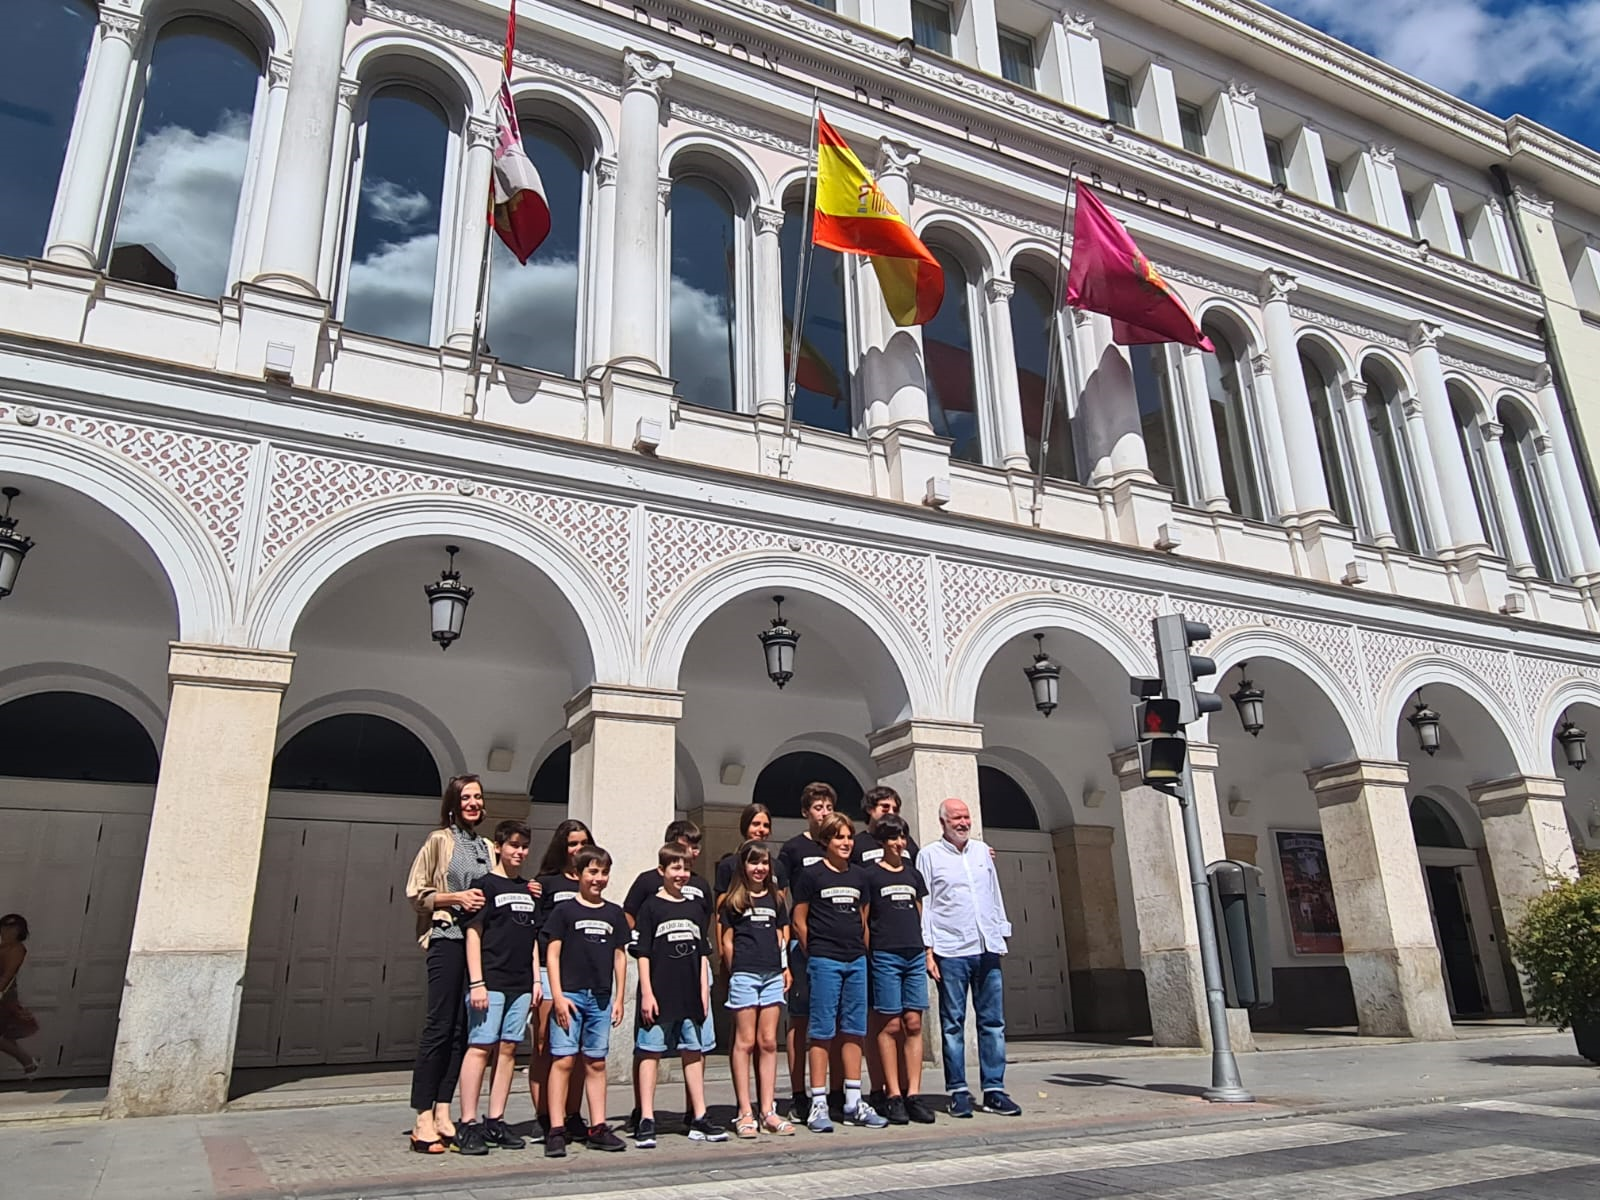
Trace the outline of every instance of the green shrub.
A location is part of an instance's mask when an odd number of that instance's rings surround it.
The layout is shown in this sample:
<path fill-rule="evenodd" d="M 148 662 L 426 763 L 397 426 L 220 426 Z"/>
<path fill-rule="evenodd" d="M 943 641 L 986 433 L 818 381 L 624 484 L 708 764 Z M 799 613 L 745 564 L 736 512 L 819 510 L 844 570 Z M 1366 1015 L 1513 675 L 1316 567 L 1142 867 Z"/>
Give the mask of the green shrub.
<path fill-rule="evenodd" d="M 1531 1015 L 1565 1029 L 1577 1021 L 1600 1021 L 1600 855 L 1589 855 L 1578 879 L 1561 879 L 1530 905 L 1523 920 L 1511 934 L 1509 946 L 1529 985 L 1528 1007 Z"/>

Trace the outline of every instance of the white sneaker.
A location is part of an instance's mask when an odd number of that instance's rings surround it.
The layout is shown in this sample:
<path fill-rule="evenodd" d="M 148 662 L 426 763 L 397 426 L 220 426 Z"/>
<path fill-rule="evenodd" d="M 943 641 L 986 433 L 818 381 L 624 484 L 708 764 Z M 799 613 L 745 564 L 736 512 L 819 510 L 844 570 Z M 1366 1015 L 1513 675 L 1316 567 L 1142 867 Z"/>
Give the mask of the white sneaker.
<path fill-rule="evenodd" d="M 859 1127 L 874 1128 L 882 1128 L 887 1126 L 889 1122 L 885 1117 L 877 1113 L 866 1100 L 861 1099 L 854 1110 L 845 1110 L 843 1119 L 848 1123 Z"/>
<path fill-rule="evenodd" d="M 834 1127 L 829 1116 L 828 1103 L 826 1096 L 817 1096 L 812 1099 L 810 1113 L 807 1122 L 807 1126 L 810 1131 L 816 1133 L 825 1133 L 834 1132 Z"/>

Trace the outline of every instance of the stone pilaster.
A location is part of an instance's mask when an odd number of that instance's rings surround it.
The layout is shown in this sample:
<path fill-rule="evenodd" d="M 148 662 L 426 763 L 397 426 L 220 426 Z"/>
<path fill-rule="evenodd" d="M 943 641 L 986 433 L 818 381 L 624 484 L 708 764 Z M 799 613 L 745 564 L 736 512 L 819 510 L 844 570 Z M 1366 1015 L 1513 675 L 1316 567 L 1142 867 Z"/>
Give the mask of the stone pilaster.
<path fill-rule="evenodd" d="M 1558 880 L 1577 875 L 1576 857 L 1569 833 L 1564 805 L 1565 786 L 1560 778 L 1518 776 L 1472 785 L 1468 793 L 1480 816 L 1500 910 L 1506 930 L 1514 931 L 1525 915 L 1529 904 Z"/>
<path fill-rule="evenodd" d="M 977 755 L 982 746 L 982 726 L 967 723 L 914 718 L 871 733 L 868 742 L 880 785 L 892 787 L 901 795 L 903 811 L 920 846 L 929 844 L 941 836 L 937 807 L 946 798 L 965 799 L 972 811 L 974 837 L 982 834 L 978 792 Z"/>

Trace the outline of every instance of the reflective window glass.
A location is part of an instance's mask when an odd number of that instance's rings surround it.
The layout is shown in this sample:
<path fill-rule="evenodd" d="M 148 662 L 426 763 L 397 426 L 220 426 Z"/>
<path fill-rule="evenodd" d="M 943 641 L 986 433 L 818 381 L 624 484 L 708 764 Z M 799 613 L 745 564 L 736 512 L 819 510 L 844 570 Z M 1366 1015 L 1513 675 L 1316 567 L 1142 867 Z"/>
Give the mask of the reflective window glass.
<path fill-rule="evenodd" d="M 1164 346 L 1136 345 L 1127 348 L 1134 384 L 1142 435 L 1150 468 L 1157 481 L 1173 489 L 1178 504 L 1190 503 L 1187 482 L 1184 477 L 1167 355 Z"/>
<path fill-rule="evenodd" d="M 413 86 L 398 84 L 380 88 L 368 101 L 362 137 L 357 214 L 353 237 L 344 320 L 347 328 L 415 344 L 431 344 L 444 178 L 451 129 L 444 110 L 431 96 Z"/>
<path fill-rule="evenodd" d="M 1420 553 L 1421 543 L 1410 495 L 1406 465 L 1392 395 L 1367 371 L 1362 377 L 1367 385 L 1366 404 L 1368 426 L 1391 530 L 1400 548 L 1411 553 Z"/>
<path fill-rule="evenodd" d="M 673 182 L 670 201 L 671 249 L 669 373 L 679 382 L 679 393 L 687 403 L 729 411 L 735 409 L 735 284 L 737 227 L 730 196 L 715 183 L 697 176 L 686 176 Z"/>
<path fill-rule="evenodd" d="M 1320 460 L 1331 507 L 1340 523 L 1352 526 L 1356 523 L 1344 464 L 1343 440 L 1339 435 L 1331 389 L 1327 377 L 1312 359 L 1302 351 L 1299 359 L 1309 398 Z"/>
<path fill-rule="evenodd" d="M 1229 338 L 1213 325 L 1207 322 L 1204 330 L 1216 348 L 1216 353 L 1202 355 L 1226 495 L 1232 512 L 1254 519 L 1264 518 L 1252 446 L 1252 434 L 1247 415 L 1248 400 L 1243 379 L 1248 368 Z"/>
<path fill-rule="evenodd" d="M 1103 73 L 1109 118 L 1114 122 L 1132 129 L 1136 124 L 1131 83 L 1128 77 L 1116 72 L 1108 70 Z"/>
<path fill-rule="evenodd" d="M 6 37 L 0 38 L 0 161 L 7 165 L 0 173 L 0 255 L 23 258 L 42 255 L 88 54 L 97 21 L 95 6 L 80 0 L 12 0 L 5 8 Z"/>
<path fill-rule="evenodd" d="M 108 270 L 113 276 L 202 296 L 221 296 L 229 285 L 228 274 L 261 69 L 260 53 L 244 36 L 218 22 L 200 18 L 176 19 L 162 28 L 151 53 L 136 139 L 127 171 Z"/>
<path fill-rule="evenodd" d="M 795 374 L 794 418 L 800 423 L 849 435 L 853 429 L 846 313 L 845 262 L 839 251 L 813 246 L 810 273 L 803 310 L 803 328 Z M 801 204 L 787 206 L 780 235 L 782 282 L 784 356 L 787 370 L 792 344 L 796 280 L 809 233 L 809 221 Z"/>
<path fill-rule="evenodd" d="M 1512 493 L 1536 572 L 1543 579 L 1556 579 L 1556 556 L 1550 531 L 1545 520 L 1547 509 L 1541 480 L 1538 475 L 1532 433 L 1523 417 L 1512 405 L 1503 402 L 1498 406 L 1497 415 L 1504 430 L 1501 441 L 1501 448 L 1510 480 Z"/>
<path fill-rule="evenodd" d="M 576 375 L 585 161 L 576 144 L 562 131 L 544 122 L 521 121 L 523 144 L 540 175 L 551 215 L 551 232 L 525 264 L 520 264 L 498 236 L 492 236 L 492 271 L 487 319 L 487 338 L 490 350 L 504 362 L 568 377 Z"/>
<path fill-rule="evenodd" d="M 1270 176 L 1274 184 L 1280 187 L 1287 187 L 1286 152 L 1283 141 L 1279 138 L 1269 135 L 1264 138 L 1269 168 Z"/>
<path fill-rule="evenodd" d="M 1016 289 L 1010 304 L 1012 330 L 1024 433 L 1031 470 L 1039 470 L 1040 442 L 1050 374 L 1052 330 L 1057 318 L 1051 288 L 1030 272 L 1018 272 L 1015 277 Z M 1048 392 L 1053 408 L 1050 420 L 1048 458 L 1045 473 L 1054 478 L 1078 481 L 1073 434 L 1066 407 L 1067 381 L 1061 362 L 1064 348 L 1058 343 L 1054 389 Z"/>
<path fill-rule="evenodd" d="M 998 37 L 1002 78 L 1029 89 L 1036 87 L 1033 40 L 1025 35 L 1002 29 Z"/>
<path fill-rule="evenodd" d="M 1466 466 L 1475 505 L 1483 529 L 1493 548 L 1502 555 L 1507 552 L 1506 540 L 1489 500 L 1488 466 L 1485 460 L 1483 439 L 1472 427 L 1474 422 L 1474 407 L 1470 399 L 1451 390 L 1450 400 L 1458 447 Z"/>
<path fill-rule="evenodd" d="M 935 434 L 952 439 L 951 458 L 981 463 L 982 455 L 979 431 L 968 275 L 958 258 L 941 249 L 932 249 L 944 272 L 944 299 L 934 319 L 922 327 L 927 375 L 930 418 Z"/>
<path fill-rule="evenodd" d="M 1184 147 L 1192 153 L 1201 156 L 1206 154 L 1205 128 L 1203 115 L 1199 106 L 1190 103 L 1179 101 L 1178 110 L 1181 136 Z"/>
<path fill-rule="evenodd" d="M 915 44 L 948 57 L 951 53 L 953 22 L 949 5 L 936 0 L 912 0 L 911 9 L 913 39 Z"/>

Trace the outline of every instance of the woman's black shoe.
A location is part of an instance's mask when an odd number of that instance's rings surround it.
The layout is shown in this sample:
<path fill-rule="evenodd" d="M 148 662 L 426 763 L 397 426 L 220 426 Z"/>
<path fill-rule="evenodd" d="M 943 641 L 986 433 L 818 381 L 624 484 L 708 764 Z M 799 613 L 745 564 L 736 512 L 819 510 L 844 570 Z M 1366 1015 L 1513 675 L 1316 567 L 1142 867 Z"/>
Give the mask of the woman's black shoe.
<path fill-rule="evenodd" d="M 526 1143 L 525 1139 L 511 1131 L 506 1125 L 503 1119 L 487 1118 L 483 1126 L 483 1138 L 489 1147 L 511 1150 L 525 1149 Z"/>

